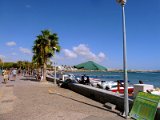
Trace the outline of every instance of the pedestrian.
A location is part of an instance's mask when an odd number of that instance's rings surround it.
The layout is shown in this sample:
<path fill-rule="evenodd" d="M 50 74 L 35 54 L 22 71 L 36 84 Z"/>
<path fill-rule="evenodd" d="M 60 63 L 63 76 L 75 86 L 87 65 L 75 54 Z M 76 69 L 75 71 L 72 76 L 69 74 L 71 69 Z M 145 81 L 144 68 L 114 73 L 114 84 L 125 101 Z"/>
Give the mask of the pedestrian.
<path fill-rule="evenodd" d="M 23 70 L 23 76 L 27 75 L 26 74 L 26 70 L 24 68 Z"/>
<path fill-rule="evenodd" d="M 4 84 L 8 83 L 7 82 L 8 79 L 9 81 L 9 72 L 6 68 L 6 71 L 5 69 L 3 74 Z"/>
<path fill-rule="evenodd" d="M 13 80 L 15 81 L 16 79 L 17 71 L 18 70 L 14 69 L 12 71 Z"/>

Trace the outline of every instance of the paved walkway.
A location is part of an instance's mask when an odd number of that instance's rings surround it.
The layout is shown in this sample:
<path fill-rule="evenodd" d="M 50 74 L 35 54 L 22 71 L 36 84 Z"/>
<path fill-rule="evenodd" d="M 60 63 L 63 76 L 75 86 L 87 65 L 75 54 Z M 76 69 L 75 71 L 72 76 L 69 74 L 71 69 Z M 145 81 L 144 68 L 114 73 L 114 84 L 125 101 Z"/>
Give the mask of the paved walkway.
<path fill-rule="evenodd" d="M 111 111 L 107 109 L 100 103 L 94 101 L 67 89 L 60 88 L 56 86 L 51 83 L 38 82 L 26 79 L 27 80 L 20 80 L 19 76 L 16 81 L 8 81 L 7 85 L 2 83 L 2 76 L 0 76 L 0 120 L 125 120 L 119 115 L 118 111 Z"/>

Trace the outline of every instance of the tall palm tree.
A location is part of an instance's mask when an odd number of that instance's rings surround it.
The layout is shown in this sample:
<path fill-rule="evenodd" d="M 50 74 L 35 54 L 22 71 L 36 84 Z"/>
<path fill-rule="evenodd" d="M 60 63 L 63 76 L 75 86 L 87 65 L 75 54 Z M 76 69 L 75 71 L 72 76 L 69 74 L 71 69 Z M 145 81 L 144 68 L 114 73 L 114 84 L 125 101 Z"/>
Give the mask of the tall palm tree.
<path fill-rule="evenodd" d="M 34 53 L 34 54 L 32 58 L 32 63 L 36 64 L 35 65 L 36 70 L 39 75 L 41 68 L 41 67 L 43 64 L 42 63 L 42 59 L 41 54 L 39 54 L 38 50 L 39 52 L 39 48 L 36 46 L 34 46 L 33 49 L 33 51 L 37 51 L 35 52 Z M 41 71 L 41 73 L 42 73 L 42 72 Z"/>
<path fill-rule="evenodd" d="M 36 40 L 34 41 L 34 45 L 32 49 L 32 50 L 34 54 L 32 60 L 39 66 L 43 65 L 43 81 L 46 81 L 46 74 L 47 64 L 47 60 L 49 60 L 55 53 L 54 54 L 56 48 L 56 52 L 59 52 L 60 50 L 59 42 L 58 41 L 58 37 L 56 33 L 52 33 L 48 30 L 44 30 L 40 32 L 43 34 L 38 35 Z"/>

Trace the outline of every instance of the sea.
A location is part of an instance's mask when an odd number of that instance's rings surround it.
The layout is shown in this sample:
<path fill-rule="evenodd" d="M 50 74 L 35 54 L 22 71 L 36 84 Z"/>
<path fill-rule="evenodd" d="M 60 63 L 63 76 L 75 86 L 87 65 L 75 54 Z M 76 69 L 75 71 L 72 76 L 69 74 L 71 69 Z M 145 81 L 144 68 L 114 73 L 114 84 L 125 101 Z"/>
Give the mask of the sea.
<path fill-rule="evenodd" d="M 160 72 L 128 72 L 128 79 L 130 83 L 134 84 L 138 84 L 140 79 L 142 81 L 143 81 L 144 84 L 147 84 L 154 85 L 155 88 L 160 88 Z M 75 75 L 76 76 L 80 76 L 85 74 L 89 76 L 90 77 L 94 78 L 98 78 L 104 81 L 112 81 L 123 80 L 123 74 L 124 76 L 123 72 L 92 72 L 94 71 L 90 72 L 86 72 L 87 71 L 83 72 L 69 72 Z"/>
<path fill-rule="evenodd" d="M 155 88 L 160 88 L 160 72 L 128 72 L 128 79 L 131 84 L 138 84 L 140 79 L 142 81 L 143 81 L 144 84 L 147 84 L 154 85 Z M 98 71 L 100 72 L 90 71 L 92 72 L 88 71 L 88 72 L 86 71 L 84 72 L 68 72 L 72 74 L 73 74 L 77 77 L 79 77 L 85 74 L 86 75 L 87 75 L 92 78 L 97 78 L 103 81 L 112 81 L 123 80 L 123 74 L 124 76 L 123 72 L 111 72 L 107 71 L 108 72 L 102 72 Z M 1 69 L 0 72 L 1 74 Z"/>

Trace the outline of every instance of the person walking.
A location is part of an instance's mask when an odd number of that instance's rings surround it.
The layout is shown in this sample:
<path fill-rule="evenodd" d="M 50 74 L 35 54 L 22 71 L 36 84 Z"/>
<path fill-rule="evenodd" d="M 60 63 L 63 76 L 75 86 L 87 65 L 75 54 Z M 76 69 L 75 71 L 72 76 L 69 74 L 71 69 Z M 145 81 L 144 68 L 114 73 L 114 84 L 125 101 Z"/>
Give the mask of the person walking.
<path fill-rule="evenodd" d="M 9 72 L 6 68 L 6 71 L 5 69 L 3 74 L 4 84 L 8 83 L 7 82 L 8 79 L 9 81 Z"/>
<path fill-rule="evenodd" d="M 17 71 L 18 70 L 14 69 L 12 71 L 13 80 L 15 81 L 16 79 Z"/>

